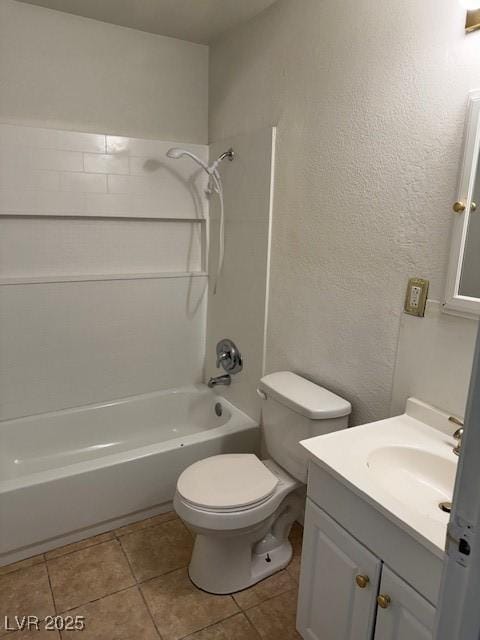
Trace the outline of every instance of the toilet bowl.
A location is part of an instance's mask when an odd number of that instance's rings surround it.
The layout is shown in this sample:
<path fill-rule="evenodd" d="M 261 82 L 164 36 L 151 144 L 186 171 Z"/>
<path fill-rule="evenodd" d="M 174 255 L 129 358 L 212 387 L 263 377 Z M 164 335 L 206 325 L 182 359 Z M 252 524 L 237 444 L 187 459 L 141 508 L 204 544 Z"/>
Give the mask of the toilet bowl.
<path fill-rule="evenodd" d="M 244 589 L 286 567 L 292 556 L 292 549 L 288 536 L 293 522 L 301 517 L 304 508 L 307 467 L 306 454 L 298 443 L 302 439 L 346 427 L 351 408 L 348 402 L 326 390 L 290 372 L 278 372 L 265 377 L 260 381 L 259 388 L 263 398 L 262 423 L 266 446 L 271 458 L 260 460 L 255 454 L 223 454 L 200 460 L 189 467 L 179 476 L 174 501 L 174 507 L 178 515 L 195 535 L 195 540 L 189 570 L 191 581 L 201 589 L 214 594 L 228 594 Z"/>
<path fill-rule="evenodd" d="M 196 536 L 189 571 L 192 582 L 203 590 L 218 594 L 230 593 L 244 589 L 285 567 L 291 559 L 292 550 L 288 537 L 291 525 L 302 513 L 303 497 L 294 493 L 302 485 L 287 474 L 271 460 L 260 461 L 254 454 L 224 454 L 205 459 L 193 464 L 180 476 L 174 501 L 175 511 Z"/>

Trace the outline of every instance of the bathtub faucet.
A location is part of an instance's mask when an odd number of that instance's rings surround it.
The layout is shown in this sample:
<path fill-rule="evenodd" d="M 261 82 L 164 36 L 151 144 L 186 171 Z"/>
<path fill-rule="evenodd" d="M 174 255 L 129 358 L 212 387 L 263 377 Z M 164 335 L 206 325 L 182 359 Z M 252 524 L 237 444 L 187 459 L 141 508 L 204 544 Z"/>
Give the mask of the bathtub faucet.
<path fill-rule="evenodd" d="M 224 375 L 222 375 L 215 377 L 211 377 L 208 382 L 207 384 L 209 388 L 212 388 L 218 385 L 223 385 L 227 386 L 231 385 L 231 376 L 228 374 Z"/>

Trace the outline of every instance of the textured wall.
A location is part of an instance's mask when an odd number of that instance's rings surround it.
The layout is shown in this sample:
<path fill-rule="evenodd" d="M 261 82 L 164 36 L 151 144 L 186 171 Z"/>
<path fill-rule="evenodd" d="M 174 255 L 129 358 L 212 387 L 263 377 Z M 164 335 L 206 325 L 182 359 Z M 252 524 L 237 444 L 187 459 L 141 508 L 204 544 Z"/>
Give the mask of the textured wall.
<path fill-rule="evenodd" d="M 159 139 L 207 143 L 208 50 L 206 46 L 137 31 L 9 0 L 0 0 L 0 120 L 83 131 L 104 132 Z"/>
<path fill-rule="evenodd" d="M 275 195 L 274 200 L 271 285 L 267 347 L 267 371 L 289 368 L 322 383 L 353 401 L 355 423 L 388 416 L 397 343 L 406 279 L 414 275 L 431 278 L 431 297 L 442 299 L 451 221 L 451 202 L 455 194 L 468 89 L 480 87 L 480 33 L 464 36 L 464 12 L 455 0 L 404 0 L 400 3 L 365 0 L 280 0 L 262 14 L 216 43 L 210 51 L 210 136 L 213 141 L 270 124 L 278 124 Z"/>

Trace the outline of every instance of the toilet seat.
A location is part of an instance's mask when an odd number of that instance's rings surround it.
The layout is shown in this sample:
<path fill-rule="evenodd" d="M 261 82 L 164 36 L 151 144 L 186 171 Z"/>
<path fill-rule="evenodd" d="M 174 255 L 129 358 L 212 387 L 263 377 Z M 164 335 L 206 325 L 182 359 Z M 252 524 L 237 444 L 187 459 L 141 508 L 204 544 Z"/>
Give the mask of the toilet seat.
<path fill-rule="evenodd" d="M 198 529 L 222 532 L 233 532 L 257 525 L 273 514 L 286 495 L 299 487 L 300 483 L 291 477 L 272 460 L 261 461 L 252 454 L 223 454 L 199 461 L 206 464 L 200 475 L 209 482 L 208 474 L 209 462 L 215 458 L 222 458 L 216 464 L 220 465 L 224 462 L 230 465 L 234 464 L 238 469 L 254 469 L 251 476 L 241 475 L 242 482 L 250 489 L 250 501 L 238 507 L 240 499 L 232 500 L 232 494 L 226 491 L 226 483 L 222 479 L 217 483 L 216 490 L 224 496 L 219 500 L 209 500 L 215 503 L 217 507 L 207 507 L 195 503 L 191 498 L 196 498 L 205 503 L 205 495 L 201 494 L 202 489 L 193 487 L 193 482 L 199 484 L 197 473 L 193 471 L 199 463 L 195 463 L 186 469 L 179 478 L 174 499 L 175 512 L 189 525 Z M 259 478 L 260 474 L 270 482 L 273 487 L 269 492 L 267 483 L 260 488 L 254 486 L 253 478 Z M 236 502 L 238 506 L 232 506 L 232 502 Z"/>
<path fill-rule="evenodd" d="M 198 509 L 217 513 L 224 512 L 241 511 L 253 508 L 265 502 L 274 492 L 279 482 L 278 478 L 254 454 L 222 454 L 198 461 L 186 469 L 180 476 L 177 483 L 177 492 L 184 502 Z"/>

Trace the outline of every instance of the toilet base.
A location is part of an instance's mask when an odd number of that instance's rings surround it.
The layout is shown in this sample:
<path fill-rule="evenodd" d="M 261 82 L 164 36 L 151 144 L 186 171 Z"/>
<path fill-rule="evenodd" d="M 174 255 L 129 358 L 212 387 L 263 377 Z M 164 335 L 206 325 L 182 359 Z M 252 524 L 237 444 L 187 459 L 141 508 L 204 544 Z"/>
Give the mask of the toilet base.
<path fill-rule="evenodd" d="M 255 526 L 240 531 L 220 532 L 197 530 L 189 571 L 190 578 L 195 585 L 206 592 L 221 595 L 230 594 L 246 589 L 286 567 L 292 558 L 293 550 L 288 538 L 292 524 L 300 515 L 303 503 L 302 497 L 293 491 L 283 501 L 278 509 L 271 517 Z"/>
<path fill-rule="evenodd" d="M 202 561 L 205 557 L 205 545 L 211 543 L 211 538 L 202 541 L 202 536 L 197 536 L 191 562 L 189 566 L 189 576 L 194 585 L 206 592 L 218 595 L 224 595 L 234 593 L 248 588 L 281 570 L 289 564 L 293 553 L 291 544 L 288 540 L 268 552 L 252 553 L 250 545 L 248 549 L 249 557 L 245 559 L 245 553 L 238 554 L 239 550 L 231 550 L 234 555 L 226 562 L 219 562 L 219 555 L 218 540 L 215 546 L 216 565 L 211 566 Z"/>

